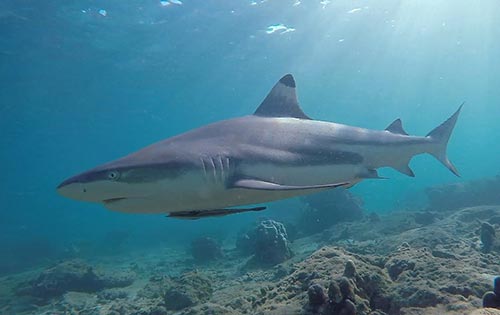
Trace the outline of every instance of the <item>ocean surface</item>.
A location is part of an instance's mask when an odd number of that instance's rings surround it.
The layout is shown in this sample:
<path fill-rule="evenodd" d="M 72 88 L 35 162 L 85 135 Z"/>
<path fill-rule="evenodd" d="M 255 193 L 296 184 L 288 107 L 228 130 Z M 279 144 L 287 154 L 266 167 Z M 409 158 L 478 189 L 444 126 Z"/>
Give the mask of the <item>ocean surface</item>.
<path fill-rule="evenodd" d="M 465 101 L 464 107 L 449 144 L 448 155 L 462 176 L 457 178 L 430 155 L 416 156 L 410 164 L 417 177 L 411 178 L 390 169 L 379 170 L 388 180 L 366 180 L 349 191 L 362 199 L 365 211 L 382 214 L 425 202 L 424 190 L 430 186 L 493 177 L 500 173 L 500 26 L 498 1 L 327 1 L 293 0 L 121 1 L 1 0 L 0 5 L 0 197 L 0 275 L 6 275 L 41 267 L 64 258 L 70 250 L 83 244 L 100 244 L 85 256 L 113 254 L 113 248 L 105 243 L 114 235 L 126 235 L 126 252 L 149 249 L 187 247 L 193 239 L 205 234 L 229 245 L 239 232 L 263 216 L 281 221 L 293 220 L 304 206 L 300 198 L 268 203 L 267 211 L 193 221 L 176 220 L 160 215 L 128 214 L 109 211 L 99 205 L 66 199 L 56 193 L 56 186 L 66 178 L 160 140 L 218 120 L 252 114 L 281 75 L 292 73 L 296 79 L 299 101 L 305 113 L 316 119 L 375 129 L 383 129 L 396 118 L 401 118 L 408 134 L 423 136 L 446 119 Z"/>

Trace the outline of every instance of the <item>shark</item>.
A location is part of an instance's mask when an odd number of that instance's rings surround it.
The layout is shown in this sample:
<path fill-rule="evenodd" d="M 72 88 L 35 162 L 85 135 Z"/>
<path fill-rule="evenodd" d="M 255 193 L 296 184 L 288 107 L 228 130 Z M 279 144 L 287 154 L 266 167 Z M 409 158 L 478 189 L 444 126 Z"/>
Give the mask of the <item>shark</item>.
<path fill-rule="evenodd" d="M 463 104 L 458 109 L 453 115 L 425 136 L 411 136 L 404 130 L 401 120 L 397 119 L 383 130 L 373 130 L 313 119 L 306 115 L 298 103 L 295 78 L 290 74 L 286 74 L 278 81 L 253 114 L 212 123 L 150 145 L 123 157 L 93 168 L 63 181 L 57 188 L 58 194 L 75 200 L 100 203 L 110 210 L 132 213 L 162 213 L 174 218 L 193 219 L 264 210 L 265 206 L 251 206 L 340 187 L 348 188 L 366 179 L 379 179 L 377 168 L 390 167 L 408 176 L 416 176 L 408 164 L 413 156 L 425 153 L 432 155 L 454 174 L 460 175 L 447 156 L 447 146 Z"/>

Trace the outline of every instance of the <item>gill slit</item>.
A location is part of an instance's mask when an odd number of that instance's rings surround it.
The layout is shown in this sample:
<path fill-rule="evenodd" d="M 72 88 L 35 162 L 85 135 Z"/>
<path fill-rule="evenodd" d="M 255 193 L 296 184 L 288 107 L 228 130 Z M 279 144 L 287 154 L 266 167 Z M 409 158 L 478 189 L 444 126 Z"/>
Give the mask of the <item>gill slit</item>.
<path fill-rule="evenodd" d="M 220 164 L 220 175 L 221 183 L 223 183 L 225 179 L 225 173 L 223 161 L 222 156 L 219 156 L 218 161 Z"/>
<path fill-rule="evenodd" d="M 205 179 L 207 178 L 207 171 L 204 158 L 202 157 L 200 157 L 200 159 L 202 166 Z"/>
<path fill-rule="evenodd" d="M 215 184 L 217 181 L 217 173 L 216 166 L 212 157 L 210 157 L 210 160 L 209 158 L 212 168 L 213 177 Z"/>

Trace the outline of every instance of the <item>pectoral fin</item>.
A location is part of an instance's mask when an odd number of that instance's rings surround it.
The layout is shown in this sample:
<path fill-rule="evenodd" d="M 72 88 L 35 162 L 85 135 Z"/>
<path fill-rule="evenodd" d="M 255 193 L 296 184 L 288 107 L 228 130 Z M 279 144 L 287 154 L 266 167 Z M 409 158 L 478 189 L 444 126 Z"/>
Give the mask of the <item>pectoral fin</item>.
<path fill-rule="evenodd" d="M 350 185 L 350 183 L 346 182 L 326 184 L 312 185 L 301 185 L 297 186 L 287 185 L 283 185 L 271 182 L 254 179 L 241 179 L 236 181 L 232 184 L 230 188 L 252 189 L 255 190 L 279 191 L 302 190 L 311 190 L 325 188 L 333 188 Z"/>

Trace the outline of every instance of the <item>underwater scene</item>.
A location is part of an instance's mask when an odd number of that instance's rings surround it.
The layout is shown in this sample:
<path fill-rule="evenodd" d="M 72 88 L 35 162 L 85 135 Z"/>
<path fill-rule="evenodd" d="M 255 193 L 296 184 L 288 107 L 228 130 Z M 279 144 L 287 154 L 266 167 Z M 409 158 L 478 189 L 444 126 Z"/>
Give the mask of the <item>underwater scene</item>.
<path fill-rule="evenodd" d="M 375 315 L 500 314 L 500 1 L 295 0 L 99 0 L 65 1 L 1 0 L 0 5 L 0 197 L 0 314 L 163 315 Z"/>

